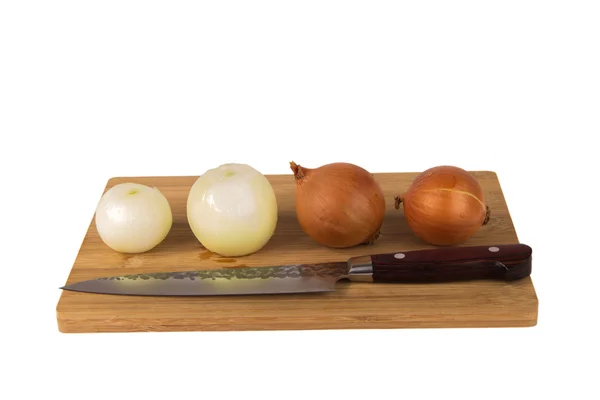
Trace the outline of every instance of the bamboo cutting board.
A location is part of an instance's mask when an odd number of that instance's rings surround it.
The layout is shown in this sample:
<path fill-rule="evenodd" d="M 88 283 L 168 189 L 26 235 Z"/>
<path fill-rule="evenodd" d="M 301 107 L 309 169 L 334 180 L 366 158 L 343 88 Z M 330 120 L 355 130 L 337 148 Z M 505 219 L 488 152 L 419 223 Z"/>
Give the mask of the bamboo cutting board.
<path fill-rule="evenodd" d="M 335 292 L 326 293 L 271 296 L 193 297 L 140 297 L 93 294 L 63 291 L 57 305 L 57 319 L 59 331 L 67 333 L 104 332 L 271 330 L 399 328 L 516 327 L 534 326 L 537 322 L 538 300 L 530 277 L 514 282 L 478 281 L 424 285 L 339 282 Z M 267 175 L 278 197 L 279 219 L 275 235 L 263 249 L 253 255 L 237 258 L 224 258 L 211 253 L 202 247 L 191 232 L 186 219 L 186 203 L 188 191 L 198 177 L 131 177 L 110 179 L 104 191 L 118 183 L 135 182 L 158 187 L 169 200 L 173 213 L 173 227 L 164 242 L 150 252 L 136 255 L 124 255 L 113 251 L 100 240 L 92 220 L 66 283 L 106 276 L 133 273 L 275 265 L 289 263 L 308 263 L 346 260 L 352 256 L 433 248 L 415 237 L 409 230 L 404 220 L 403 211 L 394 209 L 394 197 L 407 189 L 418 173 L 380 173 L 374 175 L 383 188 L 387 202 L 387 210 L 381 236 L 375 244 L 347 249 L 330 249 L 317 245 L 300 230 L 294 211 L 295 182 L 292 175 Z M 484 189 L 491 214 L 490 222 L 463 246 L 519 243 L 496 173 L 483 171 L 473 173 Z"/>

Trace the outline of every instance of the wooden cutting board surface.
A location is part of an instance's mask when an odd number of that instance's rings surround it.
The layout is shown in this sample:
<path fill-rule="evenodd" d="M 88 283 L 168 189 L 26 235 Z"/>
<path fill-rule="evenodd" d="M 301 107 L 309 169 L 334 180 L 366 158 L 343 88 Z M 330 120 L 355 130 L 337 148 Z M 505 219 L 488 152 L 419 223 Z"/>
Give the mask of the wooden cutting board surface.
<path fill-rule="evenodd" d="M 535 326 L 537 322 L 538 302 L 531 278 L 515 282 L 479 281 L 423 285 L 338 282 L 337 291 L 328 293 L 272 296 L 192 297 L 140 297 L 92 294 L 63 291 L 57 305 L 58 330 L 65 333 L 104 332 L 272 330 L 402 328 L 515 327 Z M 402 211 L 394 209 L 394 197 L 407 189 L 418 173 L 374 173 L 383 188 L 387 202 L 387 211 L 380 239 L 373 245 L 339 250 L 319 246 L 302 232 L 296 220 L 294 208 L 295 183 L 292 175 L 267 175 L 278 197 L 279 219 L 275 235 L 263 249 L 253 255 L 237 258 L 226 258 L 215 255 L 204 249 L 191 232 L 186 219 L 186 202 L 189 189 L 198 177 L 137 177 L 113 178 L 106 184 L 105 191 L 118 183 L 135 182 L 158 187 L 170 202 L 173 213 L 173 227 L 164 242 L 150 252 L 136 255 L 123 255 L 108 248 L 99 238 L 92 220 L 66 283 L 107 276 L 133 273 L 275 265 L 289 263 L 309 263 L 347 260 L 351 256 L 432 248 L 415 237 L 408 229 Z M 473 173 L 483 186 L 491 214 L 490 222 L 463 246 L 519 243 L 496 173 L 483 171 Z M 533 261 L 533 275 L 537 268 Z"/>

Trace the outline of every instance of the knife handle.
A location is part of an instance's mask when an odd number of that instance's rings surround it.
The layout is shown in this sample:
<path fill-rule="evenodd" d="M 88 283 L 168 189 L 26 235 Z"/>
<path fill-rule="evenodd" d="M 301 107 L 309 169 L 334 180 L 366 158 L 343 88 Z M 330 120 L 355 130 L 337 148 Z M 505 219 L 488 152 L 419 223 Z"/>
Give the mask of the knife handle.
<path fill-rule="evenodd" d="M 372 255 L 371 258 L 373 282 L 403 282 L 412 283 L 445 282 L 486 279 L 510 281 L 522 279 L 530 275 L 532 268 L 532 249 L 524 244 L 510 244 L 506 245 L 462 247 L 450 247 L 385 254 Z"/>

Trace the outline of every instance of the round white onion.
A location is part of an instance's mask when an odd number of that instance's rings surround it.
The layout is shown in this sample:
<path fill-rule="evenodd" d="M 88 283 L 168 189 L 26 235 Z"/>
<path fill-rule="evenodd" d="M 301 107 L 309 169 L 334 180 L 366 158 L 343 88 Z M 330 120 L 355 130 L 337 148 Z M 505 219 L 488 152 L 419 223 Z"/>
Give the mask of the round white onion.
<path fill-rule="evenodd" d="M 136 183 L 122 183 L 112 187 L 102 196 L 96 210 L 95 219 L 96 228 L 103 242 L 113 250 L 124 253 L 141 253 L 151 250 L 163 241 L 172 227 L 172 212 L 168 201 L 159 189 Z"/>
<path fill-rule="evenodd" d="M 187 202 L 187 218 L 192 231 L 201 244 L 209 251 L 227 257 L 243 256 L 256 252 L 266 245 L 274 233 L 278 217 L 277 201 L 273 188 L 265 176 L 247 164 L 228 163 L 209 170 L 197 179 L 190 190 Z"/>

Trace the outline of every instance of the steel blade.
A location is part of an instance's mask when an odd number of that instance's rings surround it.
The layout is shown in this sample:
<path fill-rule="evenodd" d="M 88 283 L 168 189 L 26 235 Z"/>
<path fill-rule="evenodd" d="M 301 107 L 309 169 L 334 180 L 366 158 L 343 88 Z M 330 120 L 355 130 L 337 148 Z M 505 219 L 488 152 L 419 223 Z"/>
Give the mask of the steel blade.
<path fill-rule="evenodd" d="M 346 262 L 340 263 L 302 264 L 267 267 L 253 267 L 161 273 L 133 274 L 100 278 L 78 282 L 62 287 L 63 290 L 102 294 L 146 296 L 194 296 L 279 294 L 290 293 L 323 292 L 334 291 L 337 280 L 346 276 L 349 268 Z"/>

